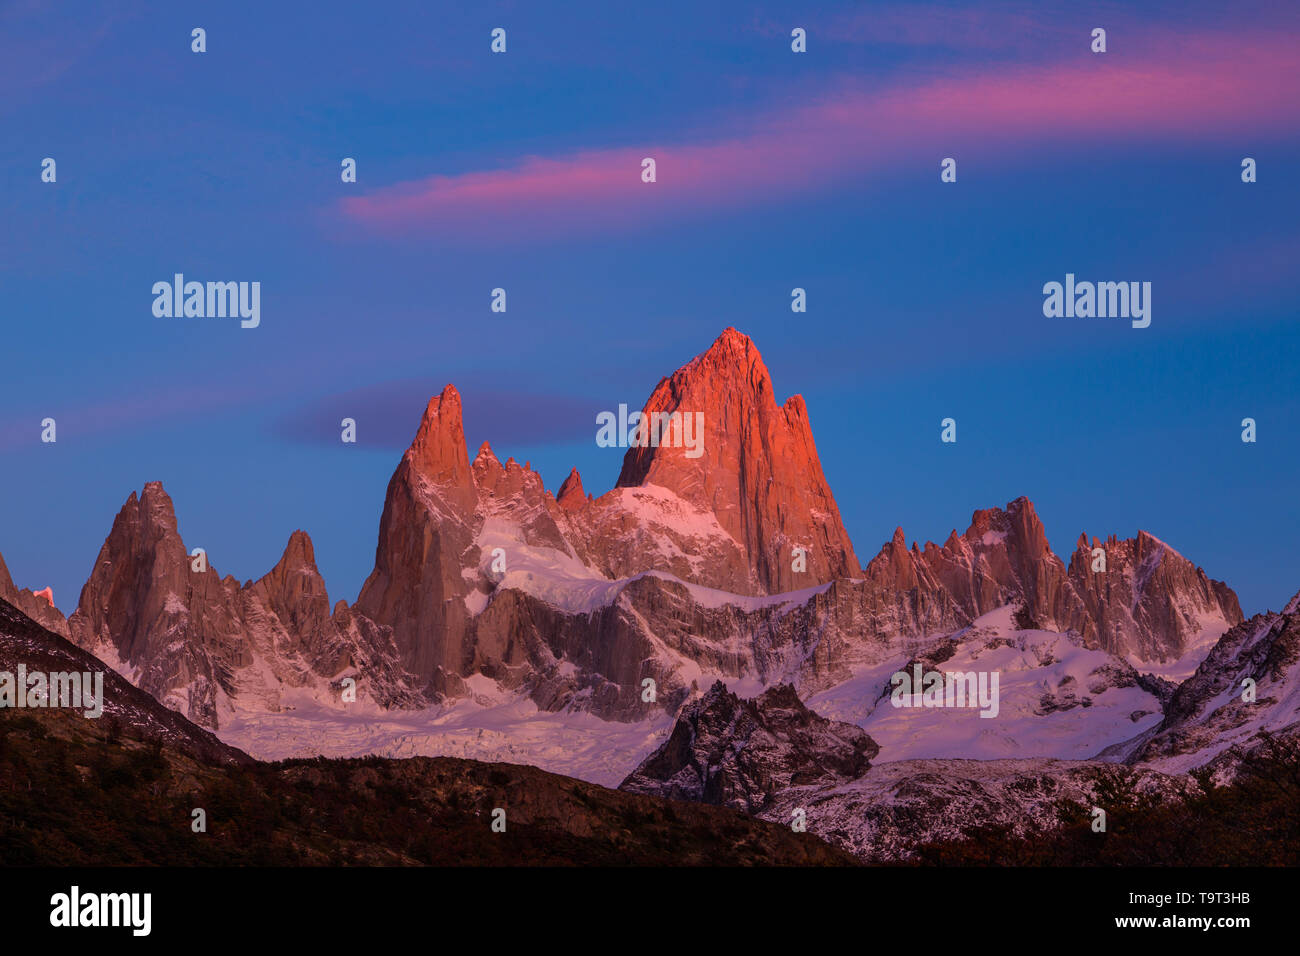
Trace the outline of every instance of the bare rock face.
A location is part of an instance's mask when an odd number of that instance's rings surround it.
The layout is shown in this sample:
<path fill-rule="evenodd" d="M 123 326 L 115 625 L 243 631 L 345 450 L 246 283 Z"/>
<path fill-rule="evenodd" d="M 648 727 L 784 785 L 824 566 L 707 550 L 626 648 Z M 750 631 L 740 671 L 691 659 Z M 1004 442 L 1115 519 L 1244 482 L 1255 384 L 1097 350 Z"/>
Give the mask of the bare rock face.
<path fill-rule="evenodd" d="M 1086 610 L 1086 616 L 1075 616 L 1070 621 L 1103 648 L 1118 655 L 1129 655 L 1145 661 L 1176 660 L 1191 650 L 1208 649 L 1226 631 L 1243 620 L 1236 594 L 1224 583 L 1209 579 L 1205 572 L 1163 542 L 1142 530 L 1135 538 L 1121 540 L 1112 535 L 1103 543 L 1094 538 L 1089 548 L 1083 534 L 1069 565 L 1069 577 Z M 1106 571 L 1093 571 L 1093 548 L 1105 549 Z"/>
<path fill-rule="evenodd" d="M 942 547 L 927 542 L 925 548 L 907 550 L 901 528 L 866 567 L 865 578 L 887 592 L 913 593 L 932 602 L 937 594 L 947 595 L 957 610 L 955 620 L 961 625 L 1006 604 L 1020 603 L 1035 627 L 1051 630 L 1077 632 L 1087 645 L 1151 665 L 1176 662 L 1190 652 L 1203 651 L 1242 617 L 1236 596 L 1224 583 L 1212 580 L 1166 544 L 1142 531 L 1136 539 L 1120 540 L 1112 536 L 1106 543 L 1107 571 L 1094 573 L 1092 553 L 1082 538 L 1068 568 L 1049 548 L 1045 531 L 1031 501 L 1022 496 L 1004 508 L 976 511 L 964 536 L 953 532 Z"/>
<path fill-rule="evenodd" d="M 960 543 L 959 556 L 938 552 L 934 570 L 959 602 L 980 614 L 1006 603 L 997 596 L 1015 596 L 1023 600 L 1042 626 L 1060 629 L 1054 625 L 1079 613 L 1078 600 L 1069 587 L 1062 562 L 1051 552 L 1043 526 L 1030 500 L 1022 497 L 1009 503 L 1005 509 L 988 509 L 975 512 L 969 528 Z M 965 592 L 964 583 L 971 578 L 978 578 L 980 586 Z"/>
<path fill-rule="evenodd" d="M 476 498 L 474 484 L 468 460 L 463 428 L 461 398 L 454 386 L 448 385 L 439 396 L 432 398 L 428 404 L 413 442 L 405 457 L 415 474 L 439 489 L 441 497 L 458 511 L 472 511 Z"/>
<path fill-rule="evenodd" d="M 681 444 L 629 448 L 616 486 L 621 489 L 654 485 L 668 490 L 693 508 L 712 515 L 722 530 L 739 545 L 740 567 L 751 574 L 745 588 L 737 590 L 737 575 L 723 570 L 697 578 L 698 583 L 746 594 L 775 594 L 858 574 L 859 568 L 835 502 L 821 468 L 803 399 L 797 394 L 778 407 L 769 373 L 751 339 L 728 327 L 708 350 L 658 385 L 643 408 L 643 422 L 655 422 L 658 416 L 702 416 L 702 455 L 692 458 Z M 792 572 L 792 551 L 797 547 L 807 550 L 807 572 Z"/>
<path fill-rule="evenodd" d="M 556 497 L 558 504 L 567 510 L 574 510 L 582 507 L 591 499 L 584 492 L 579 472 L 576 467 L 571 470 L 569 475 L 562 484 Z"/>
<path fill-rule="evenodd" d="M 66 638 L 70 635 L 67 621 L 54 605 L 48 589 L 39 592 L 15 587 L 2 556 L 0 554 L 0 600 L 6 601 L 46 629 Z"/>
<path fill-rule="evenodd" d="M 356 601 L 356 610 L 376 623 L 389 626 L 404 667 L 436 694 L 458 694 L 463 688 L 460 679 L 465 663 L 468 610 L 464 600 L 471 588 L 461 569 L 477 562 L 477 554 L 470 554 L 475 535 L 477 494 L 466 451 L 459 393 L 450 384 L 427 407 L 414 440 L 389 483 L 380 527 L 375 566 Z"/>
<path fill-rule="evenodd" d="M 316 657 L 329 652 L 335 643 L 329 601 L 324 582 L 317 570 L 313 544 L 306 532 L 299 530 L 292 534 L 280 560 L 264 577 L 245 589 L 246 604 L 256 604 L 266 615 L 275 617 L 281 649 L 293 655 L 305 654 Z"/>
<path fill-rule="evenodd" d="M 663 571 L 684 580 L 736 594 L 759 593 L 758 575 L 747 564 L 742 546 L 721 526 L 713 513 L 686 502 L 669 489 L 653 485 L 635 487 L 614 489 L 585 505 L 570 508 L 564 526 L 567 537 L 576 553 L 600 575 L 613 579 L 627 578 L 651 570 Z"/>
<path fill-rule="evenodd" d="M 620 785 L 621 790 L 730 807 L 751 813 L 761 812 L 781 793 L 793 787 L 832 786 L 860 777 L 880 749 L 864 731 L 851 724 L 827 720 L 808 710 L 790 685 L 777 685 L 753 700 L 740 699 L 717 681 L 704 696 L 686 708 L 679 717 L 670 738 Z"/>
<path fill-rule="evenodd" d="M 413 706 L 423 702 L 409 674 L 402 669 L 390 631 L 358 616 L 341 600 L 331 612 L 325 584 L 316 565 L 312 541 L 305 531 L 294 531 L 278 564 L 263 578 L 245 585 L 239 592 L 238 613 L 255 665 L 242 670 L 232 667 L 221 668 L 223 690 L 246 705 L 260 698 L 263 710 L 279 710 L 281 694 L 290 689 L 312 688 L 333 703 L 341 699 L 342 678 L 354 678 L 360 693 L 385 706 Z"/>
<path fill-rule="evenodd" d="M 953 532 L 942 548 L 928 542 L 924 549 L 905 550 L 901 528 L 868 566 L 865 577 L 888 588 L 905 590 L 914 587 L 925 593 L 945 592 L 968 621 L 1014 601 L 1026 604 L 1040 628 L 1065 630 L 1056 624 L 1082 616 L 1082 606 L 1070 587 L 1063 563 L 1051 552 L 1042 523 L 1027 497 L 1011 501 L 1005 509 L 976 510 L 964 536 Z"/>
<path fill-rule="evenodd" d="M 177 527 L 172 501 L 158 482 L 150 482 L 138 499 L 133 491 L 116 518 L 69 622 L 72 640 L 125 673 L 138 686 L 202 725 L 216 727 L 217 681 L 210 647 L 230 648 L 234 665 L 241 663 L 237 621 L 230 604 L 238 586 L 232 579 L 223 582 L 211 566 L 204 573 L 194 573 Z"/>

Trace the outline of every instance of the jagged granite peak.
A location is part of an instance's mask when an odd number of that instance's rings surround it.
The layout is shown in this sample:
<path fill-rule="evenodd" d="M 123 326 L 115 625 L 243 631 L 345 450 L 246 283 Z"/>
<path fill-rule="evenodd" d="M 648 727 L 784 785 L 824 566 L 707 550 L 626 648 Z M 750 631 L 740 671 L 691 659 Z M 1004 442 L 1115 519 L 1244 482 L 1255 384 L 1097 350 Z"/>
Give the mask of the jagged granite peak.
<path fill-rule="evenodd" d="M 709 397 L 720 443 L 698 472 L 701 495 L 679 495 L 685 486 L 670 479 L 671 464 L 647 459 L 646 483 L 615 489 L 596 500 L 586 495 L 575 469 L 560 491 L 563 506 L 545 490 L 540 476 L 509 458 L 503 466 L 486 442 L 467 468 L 459 396 L 450 388 L 431 401 L 416 438 L 390 481 L 376 552 L 376 564 L 357 601 L 356 610 L 380 626 L 390 628 L 405 665 L 437 696 L 461 693 L 461 680 L 476 671 L 516 671 L 522 641 L 509 640 L 499 647 L 490 627 L 498 615 L 478 616 L 505 589 L 539 583 L 538 573 L 498 571 L 493 555 L 504 555 L 507 569 L 530 557 L 547 573 L 562 567 L 579 578 L 628 579 L 649 571 L 665 571 L 687 581 L 746 595 L 805 588 L 859 569 L 817 460 L 802 401 L 795 398 L 782 409 L 775 405 L 766 368 L 749 338 L 731 329 L 705 353 L 665 383 L 682 385 L 683 395 Z M 794 547 L 806 548 L 807 571 L 793 571 Z M 732 471 L 715 493 L 707 491 L 720 467 Z"/>
<path fill-rule="evenodd" d="M 1225 583 L 1209 578 L 1205 572 L 1167 544 L 1144 530 L 1133 539 L 1120 539 L 1113 534 L 1100 543 L 1094 536 L 1091 548 L 1081 543 L 1070 559 L 1069 577 L 1086 610 L 1086 619 L 1070 621 L 1101 647 L 1139 660 L 1172 664 L 1179 679 L 1190 673 L 1191 666 L 1176 667 L 1176 662 L 1193 656 L 1192 666 L 1227 630 L 1243 621 L 1237 596 Z M 1105 571 L 1095 570 L 1093 550 L 1099 547 L 1104 551 Z"/>
<path fill-rule="evenodd" d="M 1021 496 L 1002 508 L 975 510 L 966 534 L 959 536 L 954 530 L 942 548 L 928 541 L 924 550 L 906 550 L 900 528 L 867 567 L 866 578 L 885 586 L 904 589 L 915 587 L 930 593 L 937 589 L 946 592 L 970 621 L 996 608 L 1018 601 L 1028 604 L 1039 617 L 1041 626 L 1049 627 L 1059 618 L 1073 615 L 1077 601 L 1068 591 L 1064 565 L 1051 553 L 1042 523 L 1029 499 Z"/>
<path fill-rule="evenodd" d="M 890 541 L 883 545 L 877 556 L 870 561 L 864 571 L 866 578 L 882 588 L 898 591 L 907 591 L 920 587 L 933 591 L 939 586 L 922 560 L 922 554 L 914 543 L 912 550 L 908 549 L 903 528 L 899 526 Z"/>
<path fill-rule="evenodd" d="M 133 490 L 115 518 L 70 621 L 74 641 L 95 653 L 101 647 L 112 645 L 123 662 L 132 667 L 144 663 L 161 649 L 155 640 L 171 627 L 172 620 L 190 615 L 188 605 L 194 589 L 190 577 L 192 571 L 184 543 L 178 533 L 173 504 L 160 482 L 149 482 L 139 498 Z M 210 568 L 206 573 L 216 578 L 216 572 Z"/>
<path fill-rule="evenodd" d="M 927 593 L 946 592 L 967 622 L 1009 603 L 1019 603 L 1036 628 L 1077 632 L 1088 645 L 1152 666 L 1163 674 L 1180 680 L 1189 674 L 1199 656 L 1228 628 L 1242 619 L 1236 596 L 1224 583 L 1212 580 L 1176 551 L 1145 531 L 1126 541 L 1111 535 L 1106 541 L 1107 571 L 1093 572 L 1093 554 L 1082 534 L 1068 568 L 1050 549 L 1044 527 L 1030 499 L 1022 496 L 999 508 L 976 510 L 965 534 L 952 533 L 942 548 L 927 541 L 924 551 L 906 550 L 899 531 L 868 564 L 864 576 L 881 588 Z"/>
<path fill-rule="evenodd" d="M 1023 598 L 1034 610 L 1042 626 L 1049 627 L 1073 614 L 1073 603 L 1065 584 L 1065 570 L 1061 561 L 1051 552 L 1043 525 L 1030 499 L 1022 496 L 1007 504 L 1005 509 L 994 508 L 975 511 L 964 537 L 961 557 L 940 552 L 933 569 L 940 581 L 977 616 L 1005 603 L 1012 596 Z"/>
<path fill-rule="evenodd" d="M 507 553 L 520 545 L 532 548 L 544 548 L 567 557 L 573 555 L 573 550 L 558 522 L 563 519 L 563 513 L 553 496 L 545 489 L 542 477 L 531 469 L 529 461 L 521 465 L 510 456 L 504 466 L 487 461 L 475 463 L 474 471 L 478 500 L 474 523 L 479 535 L 475 540 L 480 559 L 484 556 L 485 534 L 491 539 L 491 544 L 502 547 Z M 488 548 L 486 553 L 490 556 L 493 549 Z"/>
<path fill-rule="evenodd" d="M 266 608 L 274 614 L 283 628 L 286 647 L 294 651 L 308 650 L 313 653 L 323 652 L 336 638 L 332 628 L 331 611 L 326 585 L 317 567 L 312 541 L 305 531 L 295 530 L 290 537 L 280 561 L 262 578 L 247 587 L 249 594 L 261 600 Z"/>
<path fill-rule="evenodd" d="M 248 663 L 237 600 L 239 587 L 232 577 L 222 580 L 213 566 L 196 572 L 179 533 L 173 504 L 160 482 L 149 482 L 138 499 L 133 491 L 116 517 L 69 623 L 73 641 L 105 660 L 145 690 L 204 726 L 217 727 L 218 660 L 237 666 Z"/>
<path fill-rule="evenodd" d="M 561 485 L 556 496 L 557 503 L 562 507 L 568 510 L 580 508 L 588 501 L 588 496 L 585 494 L 578 469 L 574 467 Z"/>
<path fill-rule="evenodd" d="M 159 482 L 150 482 L 139 497 L 133 492 L 117 515 L 69 623 L 71 640 L 108 663 L 138 686 L 205 727 L 219 728 L 222 712 L 238 706 L 263 712 L 280 710 L 283 693 L 299 689 L 330 700 L 338 697 L 331 682 L 349 667 L 357 667 L 359 696 L 382 701 L 409 701 L 416 698 L 399 666 L 390 631 L 351 619 L 335 624 L 309 535 L 299 530 L 290 536 L 282 558 L 268 574 L 243 586 L 232 576 L 221 577 L 208 556 L 205 567 L 197 569 L 179 533 L 173 502 Z"/>
<path fill-rule="evenodd" d="M 824 719 L 806 708 L 791 685 L 776 685 L 754 699 L 741 699 L 718 680 L 703 696 L 683 709 L 668 740 L 641 763 L 619 788 L 627 791 L 725 806 L 751 813 L 761 812 L 777 795 L 796 787 L 818 787 L 855 779 L 865 773 L 880 749 L 867 733 L 855 725 Z"/>
<path fill-rule="evenodd" d="M 429 402 L 415 437 L 388 483 L 376 549 L 375 567 L 363 585 L 354 609 L 372 622 L 389 628 L 404 666 L 435 694 L 459 692 L 469 614 L 464 599 L 472 588 L 461 569 L 477 558 L 471 554 L 477 522 L 478 494 L 465 443 L 460 394 L 449 384 Z M 476 459 L 480 473 L 501 469 L 490 450 Z"/>
<path fill-rule="evenodd" d="M 405 458 L 419 476 L 443 489 L 444 496 L 463 507 L 473 509 L 474 485 L 464 435 L 461 396 L 453 385 L 448 384 L 439 395 L 431 398 L 422 417 L 418 430 Z"/>
<path fill-rule="evenodd" d="M 419 680 L 419 692 L 439 698 L 464 694 L 463 679 L 480 666 L 472 616 L 481 610 L 502 575 L 483 566 L 497 553 L 507 553 L 519 546 L 549 549 L 571 559 L 574 551 L 555 521 L 563 514 L 535 471 L 509 457 L 503 466 L 486 441 L 469 465 L 462 424 L 460 396 L 451 385 L 430 402 L 417 434 L 390 481 L 380 525 L 374 569 L 363 586 L 353 611 L 377 626 L 389 630 L 403 666 Z"/>
<path fill-rule="evenodd" d="M 701 425 L 693 439 L 703 442 L 699 457 L 689 457 L 682 441 L 628 449 L 616 487 L 631 488 L 653 485 L 665 488 L 692 507 L 712 514 L 721 528 L 739 545 L 745 562 L 754 574 L 753 589 L 743 592 L 775 594 L 858 574 L 859 566 L 819 460 L 804 401 L 798 394 L 777 405 L 769 372 L 751 338 L 728 327 L 706 351 L 658 384 L 643 408 L 643 422 L 656 421 L 655 416 L 696 416 Z M 793 548 L 806 549 L 807 571 L 792 570 Z"/>
<path fill-rule="evenodd" d="M 503 466 L 489 451 L 485 457 L 481 450 L 472 467 L 472 470 L 480 514 L 486 498 L 506 499 L 525 491 L 540 496 L 545 492 L 541 475 L 532 470 L 529 463 L 521 465 L 512 457 L 508 457 Z"/>

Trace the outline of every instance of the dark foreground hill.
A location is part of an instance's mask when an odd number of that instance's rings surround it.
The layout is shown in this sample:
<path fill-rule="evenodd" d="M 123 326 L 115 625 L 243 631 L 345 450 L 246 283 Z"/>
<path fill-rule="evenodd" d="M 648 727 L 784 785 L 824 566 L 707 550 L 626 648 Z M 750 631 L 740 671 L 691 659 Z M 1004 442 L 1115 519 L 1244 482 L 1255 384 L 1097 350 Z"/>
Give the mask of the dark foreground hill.
<path fill-rule="evenodd" d="M 529 767 L 448 758 L 301 760 L 266 765 L 230 748 L 107 671 L 105 714 L 97 720 L 67 709 L 0 709 L 0 861 L 8 865 L 798 865 L 853 864 L 855 859 L 812 836 L 725 809 L 619 792 Z M 101 663 L 0 601 L 0 671 L 13 671 L 21 661 L 31 670 L 107 670 Z M 506 832 L 492 832 L 493 810 L 505 809 Z M 194 832 L 194 810 L 205 811 L 206 832 Z"/>

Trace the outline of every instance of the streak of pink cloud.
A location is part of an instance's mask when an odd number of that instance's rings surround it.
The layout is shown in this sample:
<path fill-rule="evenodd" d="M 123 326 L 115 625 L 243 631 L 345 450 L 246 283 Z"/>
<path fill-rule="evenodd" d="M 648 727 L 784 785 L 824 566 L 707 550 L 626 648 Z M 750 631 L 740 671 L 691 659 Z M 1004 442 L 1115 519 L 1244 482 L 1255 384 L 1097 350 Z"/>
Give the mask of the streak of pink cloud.
<path fill-rule="evenodd" d="M 452 229 L 463 235 L 480 227 L 499 237 L 507 225 L 525 233 L 618 228 L 685 214 L 789 198 L 823 190 L 902 164 L 937 162 L 944 156 L 1014 152 L 1046 144 L 1087 146 L 1128 141 L 1190 142 L 1240 133 L 1243 143 L 1293 131 L 1300 116 L 1300 54 L 1286 36 L 1257 35 L 1232 37 L 1194 37 L 1156 47 L 1158 58 L 1082 56 L 1072 61 L 996 72 L 984 67 L 884 91 L 848 86 L 808 106 L 753 116 L 738 134 L 703 142 L 578 151 L 555 157 L 528 157 L 510 168 L 428 177 L 341 201 L 346 218 L 381 232 Z M 655 157 L 658 182 L 641 183 L 641 159 Z"/>

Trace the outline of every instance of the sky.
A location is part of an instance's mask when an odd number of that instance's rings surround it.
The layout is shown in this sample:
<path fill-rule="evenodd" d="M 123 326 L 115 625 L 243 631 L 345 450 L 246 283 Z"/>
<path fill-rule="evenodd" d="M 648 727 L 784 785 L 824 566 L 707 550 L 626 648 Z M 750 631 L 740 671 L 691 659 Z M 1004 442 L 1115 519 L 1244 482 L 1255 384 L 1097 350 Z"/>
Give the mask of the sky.
<path fill-rule="evenodd" d="M 1068 557 L 1079 535 L 1153 533 L 1237 591 L 1246 614 L 1281 607 L 1299 588 L 1300 360 L 1300 8 L 1292 3 L 677 3 L 317 3 L 295 16 L 264 4 L 0 2 L 0 549 L 19 587 L 52 587 L 58 607 L 70 614 L 119 507 L 149 480 L 161 480 L 175 502 L 184 543 L 242 582 L 267 573 L 296 528 L 309 531 L 332 599 L 354 600 L 371 567 L 386 485 L 430 397 L 451 381 L 462 394 L 470 456 L 487 439 L 500 459 L 528 460 L 552 492 L 576 465 L 589 493 L 613 487 L 623 452 L 595 444 L 597 411 L 640 406 L 657 383 L 733 326 L 753 337 L 771 372 L 778 401 L 804 395 L 823 466 L 860 559 L 866 563 L 899 526 L 921 544 L 967 528 L 973 510 L 1031 497 L 1057 553 Z M 262 322 L 154 316 L 152 286 L 178 272 L 198 281 L 260 281 Z M 1151 282 L 1151 323 L 1044 316 L 1042 287 L 1070 273 L 1082 280 Z M 345 414 L 359 423 L 355 446 L 338 440 Z M 791 313 L 792 288 L 807 289 L 807 313 Z M 957 420 L 957 442 L 940 442 L 940 421 Z M 940 161 L 955 158 L 957 182 L 940 182 Z M 507 289 L 507 312 L 490 311 L 492 289 Z M 641 182 L 642 158 L 656 158 L 656 183 Z M 490 51 L 492 29 L 506 30 L 506 53 Z M 343 158 L 356 159 L 357 182 L 341 181 Z M 40 441 L 45 417 L 57 421 L 57 442 Z M 1243 158 L 1256 160 L 1257 182 L 1242 183 Z M 806 30 L 807 52 L 791 51 L 793 28 Z M 206 53 L 191 51 L 193 28 L 206 30 Z M 1257 442 L 1240 440 L 1245 417 L 1256 420 Z M 56 182 L 42 182 L 43 158 L 56 160 Z M 1106 30 L 1106 53 L 1091 52 L 1097 27 Z"/>

